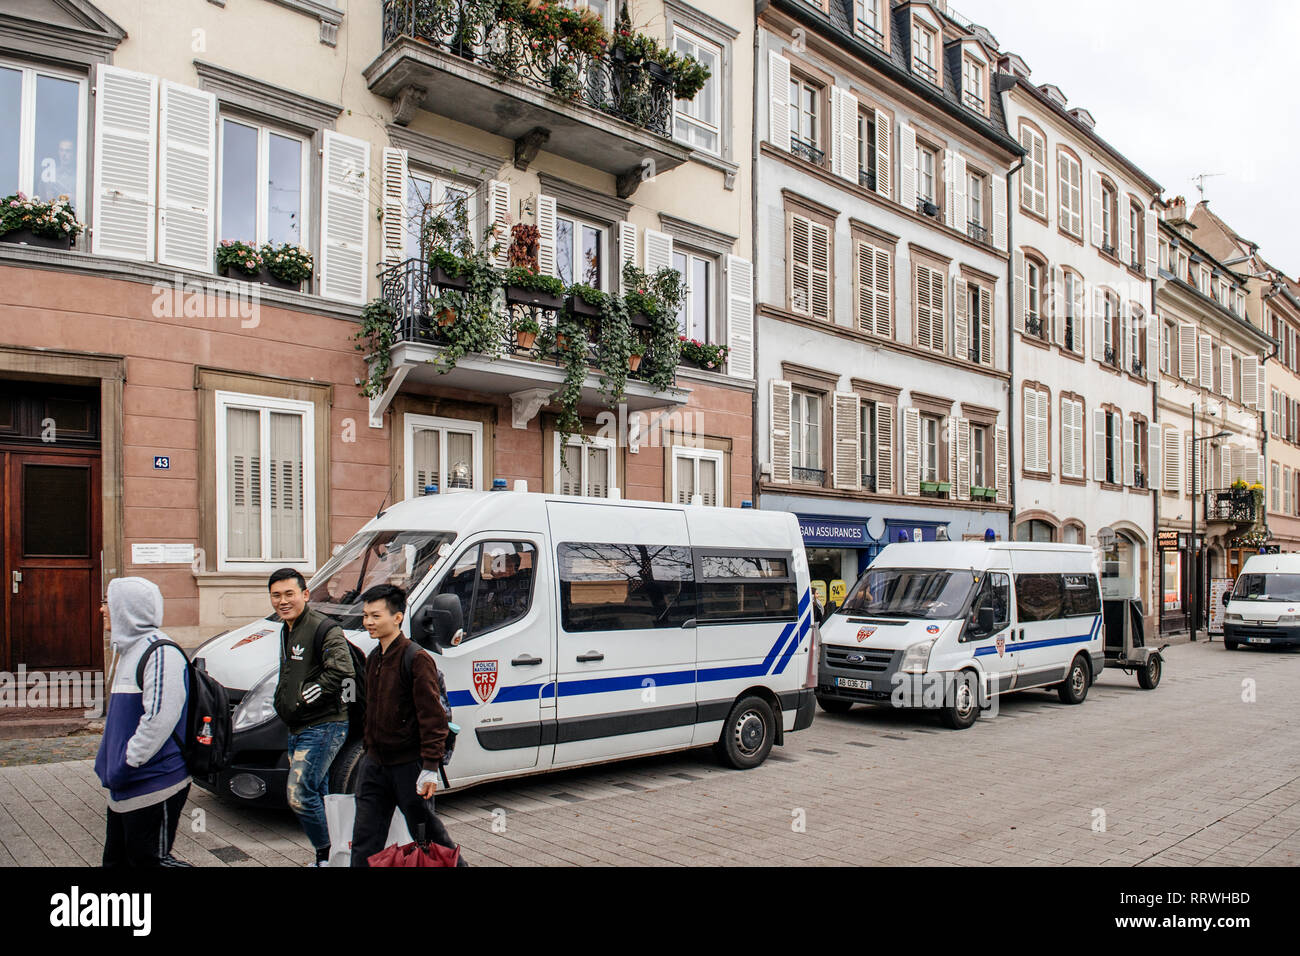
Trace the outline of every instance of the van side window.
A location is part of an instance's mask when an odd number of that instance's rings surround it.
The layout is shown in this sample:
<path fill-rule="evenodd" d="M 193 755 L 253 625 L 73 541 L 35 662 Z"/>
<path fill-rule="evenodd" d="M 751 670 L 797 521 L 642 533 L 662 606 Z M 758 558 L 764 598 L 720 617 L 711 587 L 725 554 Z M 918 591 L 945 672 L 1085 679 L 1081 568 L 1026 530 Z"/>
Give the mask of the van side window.
<path fill-rule="evenodd" d="M 1101 609 L 1100 595 L 1096 575 L 1086 574 L 1065 574 L 1064 579 L 1064 617 L 1090 616 L 1100 613 Z"/>
<path fill-rule="evenodd" d="M 557 547 L 562 625 L 567 633 L 664 628 L 679 628 L 694 615 L 694 569 L 690 548 L 681 546 L 589 543 L 562 543 Z"/>
<path fill-rule="evenodd" d="M 461 554 L 439 588 L 439 594 L 455 594 L 460 600 L 466 632 L 464 640 L 468 641 L 522 618 L 529 610 L 536 566 L 536 549 L 531 543 L 496 541 L 475 545 Z"/>
<path fill-rule="evenodd" d="M 1063 580 L 1060 574 L 1017 574 L 1015 585 L 1019 623 L 1055 620 L 1063 616 Z"/>
<path fill-rule="evenodd" d="M 972 622 L 978 622 L 980 609 L 986 606 L 994 609 L 994 629 L 987 634 L 979 634 L 980 638 L 990 636 L 1005 627 L 1010 622 L 1010 587 L 1009 576 L 1003 573 L 991 572 L 986 574 L 979 594 L 973 604 L 970 618 Z"/>
<path fill-rule="evenodd" d="M 795 580 L 791 570 L 792 556 L 788 553 L 767 555 L 735 552 L 697 552 L 698 570 L 698 619 L 700 624 L 751 620 L 774 621 L 796 620 L 798 598 Z"/>

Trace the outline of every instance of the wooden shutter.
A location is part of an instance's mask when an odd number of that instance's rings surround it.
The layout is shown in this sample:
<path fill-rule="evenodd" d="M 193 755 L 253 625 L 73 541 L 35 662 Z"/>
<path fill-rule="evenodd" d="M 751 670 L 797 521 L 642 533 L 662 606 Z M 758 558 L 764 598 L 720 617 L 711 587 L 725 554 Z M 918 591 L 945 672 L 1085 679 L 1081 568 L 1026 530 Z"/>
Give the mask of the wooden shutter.
<path fill-rule="evenodd" d="M 1037 392 L 1031 389 L 1027 389 L 1023 392 L 1022 407 L 1023 437 L 1022 449 L 1023 453 L 1023 468 L 1027 471 L 1038 471 L 1038 450 L 1037 445 L 1039 436 Z"/>
<path fill-rule="evenodd" d="M 1059 346 L 1063 348 L 1065 344 L 1065 320 L 1064 273 L 1060 266 L 1052 266 L 1050 270 L 1051 277 L 1050 292 L 1050 308 L 1052 328 L 1052 339 Z M 1076 337 L 1078 333 L 1077 327 L 1075 331 Z"/>
<path fill-rule="evenodd" d="M 876 188 L 877 193 L 888 200 L 891 194 L 891 121 L 888 115 L 878 109 L 875 110 Z"/>
<path fill-rule="evenodd" d="M 1161 466 L 1162 462 L 1162 430 L 1154 425 L 1148 425 L 1148 434 L 1147 487 L 1151 489 L 1158 494 L 1162 486 Z"/>
<path fill-rule="evenodd" d="M 727 255 L 725 260 L 727 299 L 727 331 L 728 349 L 727 372 L 735 377 L 747 379 L 754 379 L 754 318 L 753 269 L 750 261 L 739 256 Z"/>
<path fill-rule="evenodd" d="M 216 97 L 209 93 L 165 81 L 161 85 L 159 184 L 158 258 L 160 263 L 209 272 L 213 269 L 215 241 Z"/>
<path fill-rule="evenodd" d="M 1256 407 L 1262 411 L 1265 407 L 1265 385 L 1266 373 L 1262 362 L 1257 358 L 1255 359 L 1257 392 L 1256 397 Z"/>
<path fill-rule="evenodd" d="M 1232 367 L 1232 361 L 1233 351 L 1225 344 L 1220 351 L 1220 364 L 1221 394 L 1227 398 L 1234 399 L 1234 394 Z"/>
<path fill-rule="evenodd" d="M 842 177 L 856 184 L 858 180 L 858 146 L 857 135 L 858 101 L 854 94 L 838 87 L 832 87 L 832 122 L 836 128 L 832 140 L 832 170 Z"/>
<path fill-rule="evenodd" d="M 1014 267 L 1013 296 L 1013 324 L 1015 331 L 1024 332 L 1026 327 L 1027 288 L 1026 260 L 1022 250 L 1016 249 L 1013 254 Z"/>
<path fill-rule="evenodd" d="M 952 150 L 946 150 L 944 160 L 946 191 L 947 224 L 965 235 L 967 231 L 966 188 L 967 170 L 965 158 Z"/>
<path fill-rule="evenodd" d="M 1151 381 L 1158 381 L 1160 370 L 1160 342 L 1163 325 L 1158 316 L 1144 315 L 1147 350 L 1146 359 L 1146 378 Z"/>
<path fill-rule="evenodd" d="M 898 199 L 899 203 L 909 209 L 914 209 L 917 198 L 916 141 L 915 131 L 907 123 L 900 123 L 899 137 L 900 187 Z"/>
<path fill-rule="evenodd" d="M 1257 394 L 1258 390 L 1256 357 L 1252 355 L 1242 355 L 1240 360 L 1242 373 L 1242 389 L 1241 400 L 1244 405 L 1251 408 L 1257 408 Z"/>
<path fill-rule="evenodd" d="M 960 500 L 969 500 L 972 481 L 972 464 L 971 423 L 963 418 L 956 418 L 956 439 L 955 444 L 957 463 L 955 474 L 955 483 L 956 497 Z"/>
<path fill-rule="evenodd" d="M 1147 207 L 1144 218 L 1145 260 L 1145 270 L 1148 278 L 1156 278 L 1158 271 L 1158 234 L 1157 215 L 1153 209 Z"/>
<path fill-rule="evenodd" d="M 1106 341 L 1105 326 L 1106 295 L 1103 289 L 1094 286 L 1092 298 L 1092 314 L 1093 358 L 1099 361 L 1105 361 L 1105 349 L 1110 343 Z"/>
<path fill-rule="evenodd" d="M 930 270 L 924 266 L 916 266 L 916 280 L 915 340 L 920 347 L 933 348 L 931 285 L 929 277 Z"/>
<path fill-rule="evenodd" d="M 629 263 L 636 264 L 638 257 L 638 238 L 636 225 L 630 222 L 623 221 L 618 224 L 618 237 L 619 263 L 618 286 L 621 295 L 625 293 L 626 289 L 623 277 L 623 267 Z"/>
<path fill-rule="evenodd" d="M 1231 466 L 1232 470 L 1231 475 L 1233 481 L 1245 478 L 1245 464 L 1247 456 L 1244 446 L 1240 445 L 1233 445 L 1231 449 Z"/>
<path fill-rule="evenodd" d="M 998 426 L 995 431 L 997 499 L 998 503 L 1004 504 L 1009 503 L 1009 470 L 1008 447 L 1008 433 L 1005 426 Z"/>
<path fill-rule="evenodd" d="M 874 279 L 875 325 L 876 334 L 885 338 L 893 338 L 892 259 L 892 252 L 878 247 L 874 251 L 875 266 Z"/>
<path fill-rule="evenodd" d="M 946 294 L 945 274 L 937 270 L 929 270 L 930 274 L 931 326 L 931 333 L 933 340 L 933 346 L 937 351 L 946 352 L 946 319 L 947 315 L 945 302 Z"/>
<path fill-rule="evenodd" d="M 825 320 L 831 319 L 830 282 L 829 278 L 831 253 L 830 248 L 830 230 L 820 223 L 809 223 L 810 306 L 813 317 Z"/>
<path fill-rule="evenodd" d="M 791 146 L 791 131 L 789 127 L 789 104 L 790 64 L 786 58 L 776 51 L 769 51 L 769 141 L 775 146 L 789 153 Z"/>
<path fill-rule="evenodd" d="M 1007 251 L 1007 229 L 1006 184 L 1005 177 L 999 176 L 990 176 L 992 204 L 992 231 L 994 247 L 1002 251 Z"/>
<path fill-rule="evenodd" d="M 1094 412 L 1093 470 L 1093 479 L 1104 482 L 1106 478 L 1106 458 L 1107 452 L 1106 419 L 1107 412 L 1097 408 Z"/>
<path fill-rule="evenodd" d="M 878 402 L 875 407 L 875 472 L 877 492 L 883 494 L 894 493 L 894 453 L 893 430 L 895 406 Z"/>
<path fill-rule="evenodd" d="M 920 414 L 918 409 L 909 407 L 903 409 L 903 460 L 904 468 L 903 477 L 904 481 L 903 494 L 911 496 L 919 495 Z"/>
<path fill-rule="evenodd" d="M 382 203 L 383 215 L 382 226 L 383 260 L 388 265 L 397 264 L 405 258 L 406 190 L 408 175 L 408 155 L 405 149 L 385 147 L 382 152 Z"/>
<path fill-rule="evenodd" d="M 1178 327 L 1178 374 L 1180 378 L 1189 383 L 1197 381 L 1197 349 L 1196 326 L 1190 323 L 1180 323 Z"/>
<path fill-rule="evenodd" d="M 770 459 L 772 471 L 772 482 L 777 483 L 787 483 L 791 482 L 792 466 L 791 435 L 792 424 L 791 419 L 792 387 L 789 382 L 773 379 L 770 383 Z"/>
<path fill-rule="evenodd" d="M 325 129 L 323 133 L 321 247 L 321 296 L 360 305 L 365 302 L 367 289 L 368 226 L 371 216 L 369 182 L 370 143 Z"/>
<path fill-rule="evenodd" d="M 1198 338 L 1198 354 L 1199 382 L 1200 386 L 1208 390 L 1213 390 L 1212 339 L 1209 334 L 1200 334 Z"/>
<path fill-rule="evenodd" d="M 1074 416 L 1076 403 L 1072 400 L 1063 398 L 1060 402 L 1060 474 L 1064 477 L 1075 477 L 1077 470 L 1077 460 L 1075 452 L 1075 420 Z"/>
<path fill-rule="evenodd" d="M 1163 474 L 1164 482 L 1163 487 L 1166 492 L 1178 493 L 1182 486 L 1180 461 L 1181 455 L 1178 430 L 1167 426 L 1163 431 Z"/>
<path fill-rule="evenodd" d="M 95 254 L 144 261 L 154 259 L 157 137 L 158 133 L 158 82 L 155 77 L 101 64 L 97 68 L 95 94 L 95 127 L 92 250 Z"/>
<path fill-rule="evenodd" d="M 1116 224 L 1119 235 L 1118 240 L 1118 252 L 1121 265 L 1125 267 L 1129 266 L 1133 260 L 1137 258 L 1139 251 L 1131 248 L 1131 241 L 1129 227 L 1129 220 L 1131 207 L 1127 195 L 1118 195 L 1116 200 L 1117 210 L 1117 217 L 1120 221 Z"/>
<path fill-rule="evenodd" d="M 875 334 L 875 247 L 868 243 L 859 240 L 856 244 L 857 296 L 857 324 L 859 329 L 870 334 Z"/>
<path fill-rule="evenodd" d="M 1131 346 L 1131 332 L 1130 327 L 1131 311 L 1127 300 L 1119 299 L 1115 320 L 1118 324 L 1118 335 L 1119 343 L 1116 352 L 1116 361 L 1118 366 L 1126 372 L 1131 371 L 1134 356 L 1130 354 Z"/>
<path fill-rule="evenodd" d="M 555 197 L 539 194 L 537 200 L 536 224 L 539 236 L 538 253 L 538 266 L 540 274 L 558 277 L 557 244 L 557 203 Z M 620 223 L 620 228 L 626 223 Z"/>
<path fill-rule="evenodd" d="M 1260 474 L 1259 465 L 1260 457 L 1257 452 L 1243 450 L 1244 464 L 1244 480 L 1249 484 L 1260 482 Z"/>
<path fill-rule="evenodd" d="M 841 489 L 858 490 L 861 486 L 860 453 L 860 398 L 854 393 L 835 392 L 833 398 L 833 433 L 834 437 L 833 460 L 833 487 Z"/>
<path fill-rule="evenodd" d="M 671 235 L 646 228 L 644 235 L 644 267 L 646 272 L 652 275 L 662 269 L 673 269 L 673 239 Z"/>
<path fill-rule="evenodd" d="M 1034 161 L 1031 165 L 1034 178 L 1034 211 L 1046 220 L 1047 214 L 1046 159 L 1045 138 L 1032 133 L 1032 153 Z"/>
<path fill-rule="evenodd" d="M 1081 356 L 1085 355 L 1085 330 L 1088 325 L 1087 321 L 1085 283 L 1077 275 L 1073 286 L 1074 292 L 1074 302 L 1075 330 L 1073 345 L 1074 353 Z"/>
<path fill-rule="evenodd" d="M 1099 248 L 1103 246 L 1105 238 L 1103 230 L 1102 189 L 1102 179 L 1099 171 L 1091 171 L 1091 232 L 1092 244 Z"/>
<path fill-rule="evenodd" d="M 967 280 L 956 275 L 953 279 L 954 295 L 953 299 L 954 307 L 954 331 L 953 354 L 957 358 L 965 360 L 970 358 L 969 316 L 968 285 Z"/>
<path fill-rule="evenodd" d="M 980 326 L 980 346 L 981 350 L 979 360 L 982 364 L 992 367 L 994 363 L 994 352 L 993 329 L 991 318 L 991 295 L 988 289 L 981 286 L 979 290 Z"/>
<path fill-rule="evenodd" d="M 811 278 L 810 259 L 811 221 L 795 213 L 791 216 L 790 235 L 790 302 L 793 311 L 811 315 Z"/>
<path fill-rule="evenodd" d="M 1123 420 L 1123 483 L 1130 486 L 1135 485 L 1135 472 L 1137 455 L 1134 422 L 1132 418 L 1125 416 Z"/>
<path fill-rule="evenodd" d="M 1040 471 L 1051 474 L 1051 446 L 1050 425 L 1051 421 L 1050 408 L 1050 393 L 1046 391 L 1040 391 L 1038 397 L 1038 413 L 1039 435 L 1038 444 L 1040 456 Z"/>

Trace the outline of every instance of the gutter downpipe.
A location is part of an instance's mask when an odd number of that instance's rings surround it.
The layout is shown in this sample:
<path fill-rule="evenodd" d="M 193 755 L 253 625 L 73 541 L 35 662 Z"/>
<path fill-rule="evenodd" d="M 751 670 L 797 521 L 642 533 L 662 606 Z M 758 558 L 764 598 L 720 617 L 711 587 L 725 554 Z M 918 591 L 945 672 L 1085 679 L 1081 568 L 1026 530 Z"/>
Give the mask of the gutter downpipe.
<path fill-rule="evenodd" d="M 1016 510 L 1016 483 L 1014 479 L 1015 445 L 1015 409 L 1014 364 L 1015 349 L 1014 308 L 1014 277 L 1013 184 L 1013 178 L 1025 165 L 1026 159 L 1023 155 L 1018 164 L 1009 170 L 1006 179 L 1007 241 L 1008 263 L 1007 267 L 1008 335 L 1008 368 L 1009 376 L 1007 405 L 1008 409 L 1008 498 L 1010 505 L 1008 516 L 1008 540 L 1014 540 L 1014 529 Z"/>
<path fill-rule="evenodd" d="M 753 318 L 753 362 L 755 385 L 751 401 L 751 499 L 756 509 L 761 507 L 759 488 L 761 480 L 761 470 L 759 436 L 759 396 L 761 388 L 759 371 L 760 341 L 760 323 L 757 313 L 759 268 L 758 255 L 758 183 L 759 145 L 757 92 L 760 75 L 760 19 L 769 4 L 769 0 L 756 0 L 755 9 L 753 51 L 752 103 L 751 108 L 751 253 L 753 279 L 752 300 L 755 304 L 755 314 Z"/>
<path fill-rule="evenodd" d="M 1151 589 L 1153 604 L 1151 611 L 1153 622 L 1152 633 L 1159 634 L 1162 628 L 1163 602 L 1163 559 L 1158 548 L 1161 488 L 1152 488 L 1153 525 L 1152 548 L 1153 567 Z M 1163 428 L 1159 418 L 1159 389 L 1162 372 L 1159 360 L 1153 372 L 1152 391 L 1152 428 L 1159 429 L 1160 439 L 1158 445 L 1163 464 L 1164 447 Z M 1157 263 L 1157 274 L 1150 279 L 1151 293 L 1151 306 L 1148 314 L 1153 317 L 1154 334 L 1157 335 L 1157 355 L 1160 355 L 1160 338 L 1163 334 L 1163 322 L 1157 310 L 1158 278 L 1159 268 Z M 1147 454 L 1151 454 L 1152 435 L 1149 427 L 1147 439 Z M 1147 471 L 1148 477 L 1152 469 L 1148 460 Z M 1161 468 L 1161 486 L 1165 477 Z M 1153 329 L 1148 327 L 1148 337 L 1152 334 Z"/>

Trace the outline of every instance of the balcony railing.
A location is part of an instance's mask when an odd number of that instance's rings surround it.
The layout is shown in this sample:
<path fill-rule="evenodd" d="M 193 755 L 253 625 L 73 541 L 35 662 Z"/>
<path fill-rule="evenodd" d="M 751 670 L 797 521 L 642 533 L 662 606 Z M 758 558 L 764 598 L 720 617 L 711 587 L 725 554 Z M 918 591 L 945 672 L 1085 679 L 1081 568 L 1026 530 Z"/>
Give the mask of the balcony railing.
<path fill-rule="evenodd" d="M 985 245 L 991 245 L 991 237 L 988 229 L 981 224 L 973 221 L 968 221 L 968 237 L 975 241 Z"/>
<path fill-rule="evenodd" d="M 963 100 L 967 106 L 982 114 L 985 113 L 985 100 L 982 98 L 968 91 L 963 92 Z"/>
<path fill-rule="evenodd" d="M 824 469 L 801 467 L 792 467 L 792 481 L 799 483 L 824 485 L 826 473 Z"/>
<path fill-rule="evenodd" d="M 1044 326 L 1041 317 L 1030 314 L 1026 319 L 1026 330 L 1030 336 L 1041 337 L 1044 335 Z"/>
<path fill-rule="evenodd" d="M 1145 371 L 1144 364 L 1140 358 L 1133 358 L 1131 364 L 1131 369 L 1133 374 L 1140 377 L 1143 377 Z"/>
<path fill-rule="evenodd" d="M 874 473 L 865 472 L 861 474 L 861 480 L 862 490 L 872 493 L 877 492 L 876 477 Z"/>
<path fill-rule="evenodd" d="M 913 59 L 913 71 L 919 76 L 933 84 L 938 85 L 939 83 L 938 73 L 936 68 L 919 59 Z"/>
<path fill-rule="evenodd" d="M 1243 524 L 1252 524 L 1256 519 L 1256 496 L 1248 489 L 1226 489 L 1210 489 L 1204 493 L 1204 515 L 1206 521 L 1225 521 Z"/>
<path fill-rule="evenodd" d="M 916 196 L 916 211 L 920 214 L 930 218 L 940 219 L 940 212 L 939 208 L 935 202 L 923 196 Z"/>
<path fill-rule="evenodd" d="M 856 19 L 855 27 L 857 34 L 868 42 L 881 49 L 884 47 L 884 34 L 874 26 L 861 19 Z"/>
<path fill-rule="evenodd" d="M 792 134 L 790 147 L 793 154 L 817 165 L 824 165 L 825 152 L 811 143 L 802 140 Z"/>
<path fill-rule="evenodd" d="M 877 181 L 875 172 L 859 168 L 858 176 L 859 184 L 869 190 L 875 191 L 877 187 Z"/>
<path fill-rule="evenodd" d="M 385 269 L 379 273 L 380 296 L 392 309 L 396 316 L 396 343 L 415 343 L 440 346 L 450 345 L 450 339 L 433 313 L 437 298 L 443 293 L 458 286 L 440 284 L 438 280 L 441 274 L 430 269 L 427 263 L 418 259 L 409 259 Z M 506 302 L 503 295 L 496 300 L 501 312 L 499 354 L 562 366 L 565 356 L 554 342 L 559 309 Z M 533 345 L 526 347 L 520 345 L 512 328 L 513 320 L 531 317 L 542 329 Z M 637 371 L 628 371 L 628 381 L 644 380 L 647 372 L 662 362 L 652 342 L 643 356 Z M 598 342 L 587 342 L 587 360 L 596 370 L 608 367 L 616 359 L 604 355 Z"/>
<path fill-rule="evenodd" d="M 673 85 L 670 75 L 656 67 L 630 63 L 609 52 L 595 56 L 570 48 L 562 39 L 534 36 L 521 23 L 485 16 L 486 6 L 474 0 L 383 0 L 383 42 L 386 47 L 407 36 L 465 60 L 482 63 L 501 76 L 588 107 L 669 138 L 673 114 Z"/>

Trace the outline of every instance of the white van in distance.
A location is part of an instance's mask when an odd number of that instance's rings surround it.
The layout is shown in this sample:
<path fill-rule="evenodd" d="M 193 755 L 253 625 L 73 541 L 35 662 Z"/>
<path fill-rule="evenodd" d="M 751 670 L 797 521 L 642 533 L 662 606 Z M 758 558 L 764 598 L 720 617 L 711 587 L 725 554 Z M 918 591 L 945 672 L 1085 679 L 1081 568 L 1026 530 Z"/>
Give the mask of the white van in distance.
<path fill-rule="evenodd" d="M 1241 644 L 1260 646 L 1300 646 L 1300 554 L 1292 554 L 1256 555 L 1248 558 L 1231 592 L 1225 593 L 1224 640 L 1225 649 L 1234 650 Z"/>
<path fill-rule="evenodd" d="M 425 496 L 394 505 L 366 525 L 309 582 L 311 606 L 341 622 L 349 639 L 367 653 L 374 644 L 362 628 L 361 594 L 374 585 L 392 582 L 409 591 L 403 631 L 436 656 L 460 732 L 447 774 L 452 788 L 558 768 L 711 745 L 724 761 L 737 768 L 757 767 L 786 733 L 810 726 L 814 711 L 814 628 L 807 561 L 796 517 L 787 513 L 566 497 L 501 490 Z M 212 639 L 193 655 L 237 698 L 231 766 L 213 780 L 195 781 L 221 795 L 258 803 L 284 804 L 286 730 L 271 705 L 279 667 L 280 623 L 272 617 Z M 348 793 L 361 749 L 360 728 L 350 728 L 350 738 L 332 767 L 331 790 Z"/>
<path fill-rule="evenodd" d="M 1082 703 L 1093 680 L 1104 666 L 1101 595 L 1096 551 L 1085 546 L 1006 542 L 920 542 L 888 544 L 860 577 L 841 606 L 822 623 L 817 700 L 830 713 L 846 712 L 856 702 L 937 709 L 946 724 L 954 729 L 972 726 L 990 696 L 1028 688 L 1055 687 L 1063 703 Z"/>

